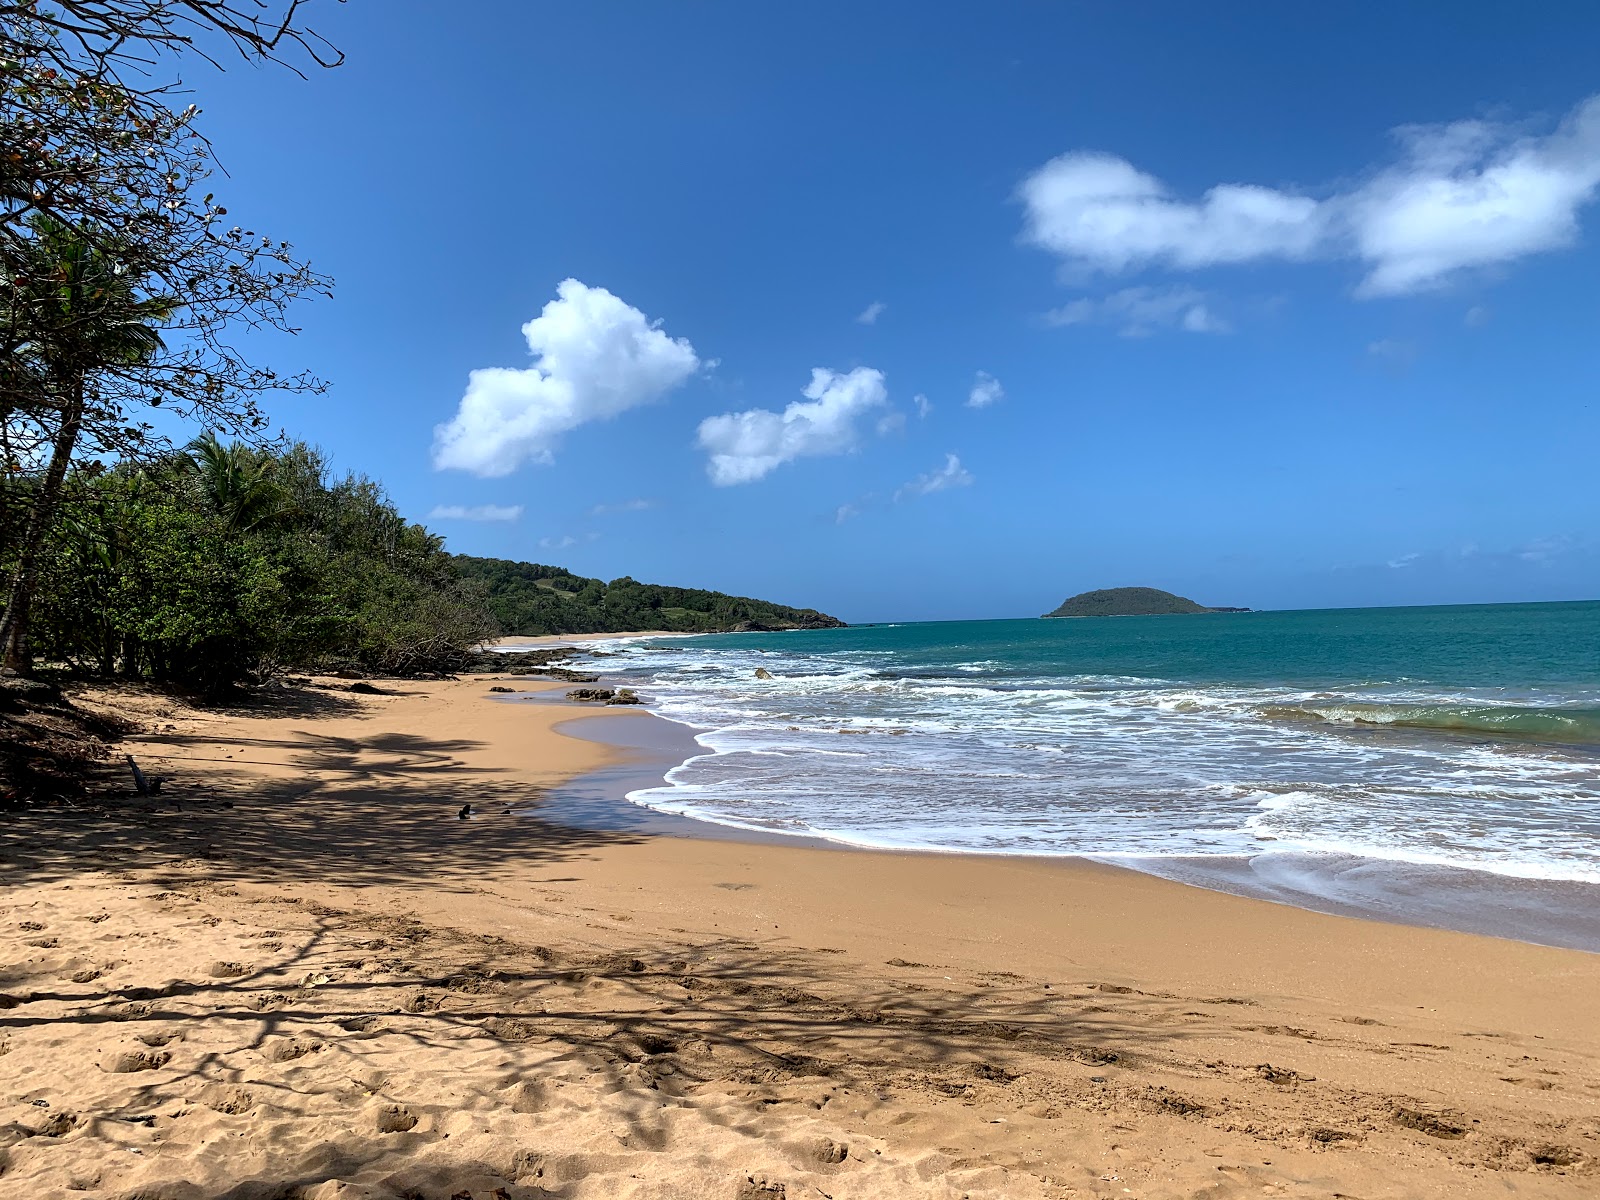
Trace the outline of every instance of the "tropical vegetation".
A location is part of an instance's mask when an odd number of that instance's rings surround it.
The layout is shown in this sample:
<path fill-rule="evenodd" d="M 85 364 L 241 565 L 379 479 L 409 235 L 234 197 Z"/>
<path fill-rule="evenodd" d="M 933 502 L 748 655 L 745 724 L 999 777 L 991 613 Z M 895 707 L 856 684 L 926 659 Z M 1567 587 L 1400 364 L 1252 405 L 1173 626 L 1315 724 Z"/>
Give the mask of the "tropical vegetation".
<path fill-rule="evenodd" d="M 483 584 L 491 611 L 507 633 L 524 635 L 658 630 L 677 632 L 714 632 L 838 627 L 844 622 L 813 609 L 801 609 L 713 591 L 644 584 L 626 576 L 609 582 L 578 576 L 560 567 L 499 559 L 456 556 L 456 566 L 465 579 Z"/>

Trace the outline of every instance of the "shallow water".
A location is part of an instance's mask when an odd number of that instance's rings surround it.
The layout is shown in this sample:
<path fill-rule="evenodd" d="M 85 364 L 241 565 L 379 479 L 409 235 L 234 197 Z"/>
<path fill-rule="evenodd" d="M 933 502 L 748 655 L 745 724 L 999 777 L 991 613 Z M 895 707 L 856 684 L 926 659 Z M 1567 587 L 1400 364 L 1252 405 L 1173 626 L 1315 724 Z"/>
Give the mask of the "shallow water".
<path fill-rule="evenodd" d="M 694 727 L 705 750 L 630 798 L 655 809 L 768 832 L 818 836 L 855 845 L 994 853 L 1086 855 L 1204 884 L 1340 911 L 1442 909 L 1434 923 L 1482 928 L 1453 914 L 1503 893 L 1515 936 L 1573 944 L 1590 939 L 1574 927 L 1600 923 L 1600 603 L 1583 603 L 1091 619 L 937 623 L 780 634 L 730 635 L 611 644 L 606 670 L 642 688 L 655 711 Z"/>

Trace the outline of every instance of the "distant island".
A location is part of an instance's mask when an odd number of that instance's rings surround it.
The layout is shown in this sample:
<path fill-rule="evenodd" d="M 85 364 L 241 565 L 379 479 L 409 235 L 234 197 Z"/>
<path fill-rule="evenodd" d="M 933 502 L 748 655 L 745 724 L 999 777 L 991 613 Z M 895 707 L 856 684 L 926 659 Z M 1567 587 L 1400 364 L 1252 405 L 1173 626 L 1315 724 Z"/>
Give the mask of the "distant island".
<path fill-rule="evenodd" d="M 1143 587 L 1125 587 L 1087 591 L 1068 598 L 1054 611 L 1042 615 L 1047 618 L 1070 617 L 1170 615 L 1236 612 L 1249 612 L 1248 608 L 1203 606 L 1192 600 L 1158 589 Z"/>
<path fill-rule="evenodd" d="M 657 630 L 677 632 L 753 632 L 844 627 L 844 621 L 820 612 L 706 590 L 642 584 L 626 576 L 609 582 L 578 576 L 561 567 L 508 560 L 457 555 L 453 560 L 459 576 L 485 589 L 487 605 L 507 635 L 539 635 Z"/>

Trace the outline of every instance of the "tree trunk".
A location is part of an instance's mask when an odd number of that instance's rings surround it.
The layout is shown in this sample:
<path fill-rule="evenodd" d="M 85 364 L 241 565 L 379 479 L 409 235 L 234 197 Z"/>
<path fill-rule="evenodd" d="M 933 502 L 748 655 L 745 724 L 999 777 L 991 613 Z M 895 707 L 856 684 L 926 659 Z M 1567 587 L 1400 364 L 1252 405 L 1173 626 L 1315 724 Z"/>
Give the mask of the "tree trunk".
<path fill-rule="evenodd" d="M 22 674 L 30 673 L 33 666 L 29 634 L 29 621 L 39 557 L 46 537 L 55 519 L 59 496 L 76 447 L 84 414 L 86 379 L 80 375 L 73 381 L 63 406 L 61 424 L 53 441 L 51 457 L 42 485 L 36 494 L 0 626 L 0 663 Z"/>

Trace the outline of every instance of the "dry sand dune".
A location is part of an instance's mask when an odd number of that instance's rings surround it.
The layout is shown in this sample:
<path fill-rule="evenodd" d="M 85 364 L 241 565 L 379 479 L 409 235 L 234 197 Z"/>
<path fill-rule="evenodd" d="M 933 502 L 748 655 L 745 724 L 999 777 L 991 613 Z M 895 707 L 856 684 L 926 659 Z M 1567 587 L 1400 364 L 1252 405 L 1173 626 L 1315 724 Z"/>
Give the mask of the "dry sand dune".
<path fill-rule="evenodd" d="M 140 762 L 171 777 L 159 803 L 123 799 L 11 824 L 0 846 L 0 1195 L 180 1200 L 390 1197 L 511 1198 L 1245 1197 L 1590 1196 L 1600 1185 L 1600 956 L 1310 914 L 1082 864 L 887 855 L 559 828 L 537 818 L 541 791 L 608 760 L 605 748 L 552 733 L 563 706 L 495 701 L 474 681 L 394 686 L 377 698 L 309 690 L 276 712 L 199 712 L 147 696 Z"/>

